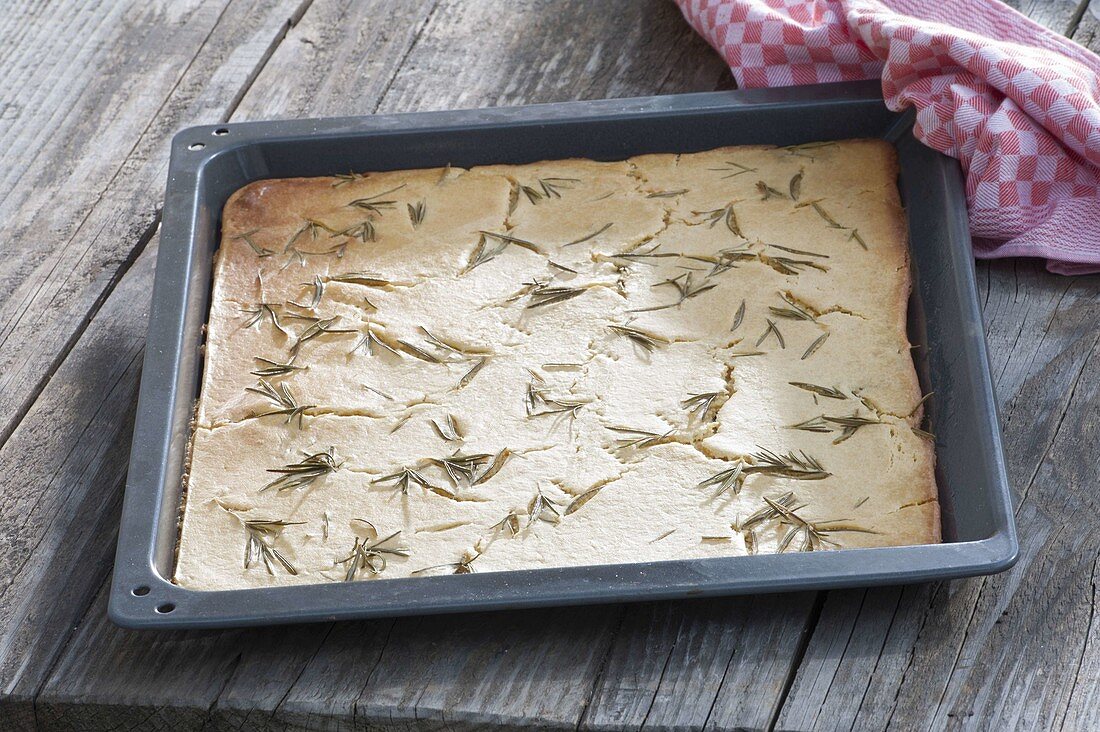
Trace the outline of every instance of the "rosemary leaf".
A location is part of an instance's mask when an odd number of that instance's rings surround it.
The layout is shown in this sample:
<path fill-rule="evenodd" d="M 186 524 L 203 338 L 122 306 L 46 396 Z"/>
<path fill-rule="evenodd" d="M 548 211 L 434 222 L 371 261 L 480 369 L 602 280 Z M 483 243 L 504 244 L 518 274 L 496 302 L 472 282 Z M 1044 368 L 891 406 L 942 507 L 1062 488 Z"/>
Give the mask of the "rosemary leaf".
<path fill-rule="evenodd" d="M 574 498 L 568 505 L 564 511 L 564 515 L 568 516 L 578 510 L 594 497 L 602 490 L 602 486 L 591 489 Z"/>
<path fill-rule="evenodd" d="M 614 332 L 625 337 L 645 350 L 651 352 L 657 347 L 669 343 L 666 339 L 642 331 L 628 326 L 611 324 L 607 327 Z"/>
<path fill-rule="evenodd" d="M 757 340 L 754 346 L 759 347 L 770 334 L 774 334 L 781 348 L 785 349 L 785 342 L 783 336 L 774 322 L 770 319 L 766 319 L 767 324 L 767 328 Z"/>
<path fill-rule="evenodd" d="M 798 388 L 828 398 L 841 400 L 849 397 L 838 389 L 831 387 L 826 387 L 804 382 L 792 382 L 787 383 Z"/>
<path fill-rule="evenodd" d="M 815 353 L 824 343 L 831 334 L 827 331 L 826 331 L 813 341 L 802 355 L 800 360 L 805 360 Z"/>
<path fill-rule="evenodd" d="M 415 204 L 409 203 L 407 205 L 408 214 L 413 228 L 418 228 L 425 218 L 426 212 L 426 202 L 422 199 Z"/>
<path fill-rule="evenodd" d="M 335 459 L 332 446 L 327 451 L 309 454 L 299 462 L 286 465 L 280 468 L 269 468 L 266 472 L 279 474 L 279 477 L 264 486 L 261 491 L 274 488 L 280 491 L 310 486 L 318 479 L 335 471 L 342 463 L 338 464 Z"/>
<path fill-rule="evenodd" d="M 597 230 L 585 236 L 562 245 L 563 248 L 586 242 L 592 239 L 606 231 L 612 227 L 613 223 L 608 223 Z"/>
<path fill-rule="evenodd" d="M 507 448 L 503 448 L 496 454 L 488 467 L 479 475 L 473 481 L 473 485 L 479 485 L 484 483 L 493 477 L 500 471 L 511 455 L 511 451 Z"/>
<path fill-rule="evenodd" d="M 746 303 L 745 299 L 742 299 L 739 307 L 735 314 L 733 324 L 730 330 L 730 333 L 736 331 L 742 323 L 745 315 Z"/>
<path fill-rule="evenodd" d="M 396 205 L 396 200 L 380 200 L 382 197 L 404 188 L 406 184 L 402 184 L 391 189 L 367 197 L 356 199 L 348 203 L 347 206 L 363 209 L 379 215 L 386 209 L 391 209 Z"/>

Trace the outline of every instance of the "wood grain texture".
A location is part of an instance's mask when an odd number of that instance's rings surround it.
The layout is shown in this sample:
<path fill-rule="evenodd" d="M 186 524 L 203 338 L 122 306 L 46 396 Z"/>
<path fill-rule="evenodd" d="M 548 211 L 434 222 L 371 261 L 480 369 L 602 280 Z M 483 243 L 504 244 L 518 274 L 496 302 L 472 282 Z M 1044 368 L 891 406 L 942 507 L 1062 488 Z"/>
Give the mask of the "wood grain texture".
<path fill-rule="evenodd" d="M 192 46 L 194 57 L 176 61 L 186 70 L 172 83 L 173 97 L 150 107 L 131 104 L 140 121 L 115 119 L 103 149 L 117 169 L 76 220 L 41 224 L 58 230 L 55 238 L 17 231 L 3 239 L 0 267 L 21 267 L 38 255 L 59 257 L 41 268 L 17 274 L 23 286 L 41 285 L 0 330 L 0 402 L 6 422 L 0 421 L 0 463 L 6 476 L 0 499 L 0 715 L 23 716 L 73 625 L 87 608 L 109 568 L 128 450 L 155 253 L 136 258 L 153 233 L 166 169 L 168 140 L 178 124 L 208 119 L 219 98 L 222 115 L 246 87 L 267 50 L 282 34 L 290 13 L 299 6 L 294 3 L 236 2 L 212 14 L 211 25 Z M 60 215 L 56 200 L 75 200 L 88 192 L 70 178 L 53 182 L 32 175 L 38 162 L 29 159 L 19 184 L 31 188 L 4 226 L 15 226 L 21 211 L 32 217 Z M 136 17 L 161 28 L 137 33 L 140 42 L 166 44 L 174 32 L 182 49 L 192 36 L 176 28 L 180 24 L 203 24 L 211 12 L 180 4 L 168 11 L 150 6 Z M 52 46 L 37 36 L 37 23 L 54 23 L 45 5 L 20 8 L 34 17 L 0 14 L 22 24 L 23 39 L 40 45 L 36 58 L 67 73 L 66 60 L 45 58 Z M 93 87 L 97 72 L 118 61 L 125 45 L 115 38 L 108 56 L 79 57 L 89 68 L 72 71 Z M 107 22 L 119 28 L 99 28 L 99 15 L 85 18 L 87 35 L 133 30 L 134 13 L 121 20 L 109 9 Z M 133 276 L 113 291 L 114 306 L 103 310 L 99 301 L 128 268 Z M 7 97 L 31 110 L 41 85 Z M 89 173 L 94 160 L 50 163 L 67 175 L 69 167 Z M 129 69 L 131 88 L 118 94 L 142 94 L 140 70 Z M 87 140 L 72 139 L 73 155 L 81 155 Z M 45 159 L 57 152 L 43 141 L 38 154 Z M 71 20 L 78 25 L 85 12 L 70 6 Z M 92 327 L 84 330 L 91 305 L 97 314 Z M 61 141 L 80 132 L 56 128 Z M 39 296 L 49 298 L 49 307 L 31 307 Z M 31 72 L 3 66 L 8 77 Z M 117 81 L 104 72 L 106 92 Z M 40 197 L 42 210 L 25 208 Z M 61 104 L 66 115 L 76 101 Z M 132 132 L 130 140 L 109 136 Z M 28 134 L 25 130 L 9 129 L 7 134 Z M 64 291 L 46 292 L 60 282 Z M 14 291 L 0 287 L 0 298 Z"/>
<path fill-rule="evenodd" d="M 629 606 L 607 661 L 607 665 L 582 722 L 582 729 L 596 730 L 655 729 L 730 729 L 767 727 L 776 712 L 786 683 L 814 616 L 815 592 Z"/>
<path fill-rule="evenodd" d="M 905 588 L 830 593 L 778 722 L 778 729 L 931 729 L 1094 728 L 1100 724 L 1100 712 L 1094 703 L 1098 686 L 1094 580 L 1100 551 L 1097 529 L 1095 488 L 1100 467 L 1100 401 L 1095 374 L 1100 367 L 1100 277 L 1056 278 L 1045 273 L 1037 263 L 1024 261 L 980 263 L 993 371 L 1001 401 L 1009 474 L 1017 494 L 1022 559 L 1011 571 L 992 577 Z"/>
<path fill-rule="evenodd" d="M 106 620 L 105 595 L 126 461 L 155 249 L 155 211 L 163 186 L 167 137 L 180 125 L 209 121 L 407 111 L 728 88 L 731 76 L 668 2 L 505 2 L 316 0 L 288 32 L 304 4 L 194 1 L 119 13 L 113 8 L 24 3 L 0 16 L 0 139 L 41 148 L 35 156 L 4 149 L 0 209 L 10 212 L 3 246 L 29 247 L 36 226 L 54 232 L 48 246 L 21 263 L 0 260 L 0 407 L 13 416 L 0 425 L 0 477 L 0 517 L 0 729 L 109 729 L 301 730 L 549 728 L 624 729 L 1094 729 L 1100 727 L 1100 623 L 1094 613 L 1100 567 L 1095 487 L 1100 477 L 1100 278 L 1058 278 L 1027 261 L 978 264 L 989 339 L 1021 529 L 1022 559 L 1012 571 L 990 578 L 911 587 L 193 633 L 141 633 L 117 629 Z M 1021 10 L 1084 43 L 1096 38 L 1082 4 L 1023 0 Z M 134 64 L 151 52 L 131 45 L 169 42 L 168 62 L 145 80 L 127 66 L 116 80 L 103 72 L 109 59 Z M 30 83 L 64 71 L 88 87 Z M 70 49 L 44 37 L 47 31 L 78 36 Z M 102 151 L 82 136 L 93 132 L 112 135 Z M 86 111 L 107 100 L 120 109 Z M 49 205 L 67 196 L 73 211 Z"/>
<path fill-rule="evenodd" d="M 7 104 L 0 116 L 0 236 L 6 256 L 0 258 L 0 444 L 5 440 L 155 227 L 166 174 L 170 138 L 179 127 L 224 119 L 292 18 L 300 11 L 303 0 L 190 0 L 166 3 L 69 1 L 22 6 L 21 12 L 1 12 L 0 47 L 6 50 L 0 97 Z"/>
<path fill-rule="evenodd" d="M 1036 22 L 1059 34 L 1070 35 L 1076 26 L 1077 22 L 1089 0 L 1008 0 L 1007 4 Z"/>

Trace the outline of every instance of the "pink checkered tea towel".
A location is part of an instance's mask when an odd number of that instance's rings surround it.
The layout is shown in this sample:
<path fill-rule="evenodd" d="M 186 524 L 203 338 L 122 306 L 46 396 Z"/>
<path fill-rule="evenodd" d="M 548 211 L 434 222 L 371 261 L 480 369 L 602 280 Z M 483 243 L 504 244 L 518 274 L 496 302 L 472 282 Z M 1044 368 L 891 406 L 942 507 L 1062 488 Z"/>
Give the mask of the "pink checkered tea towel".
<path fill-rule="evenodd" d="M 1037 24 L 996 0 L 676 0 L 688 22 L 724 57 L 741 87 L 787 86 L 881 77 L 884 100 L 892 110 L 916 108 L 915 136 L 926 145 L 960 160 L 964 171 L 974 253 L 979 258 L 1022 256 L 1046 258 L 1049 271 L 1064 274 L 1100 272 L 1100 57 Z"/>

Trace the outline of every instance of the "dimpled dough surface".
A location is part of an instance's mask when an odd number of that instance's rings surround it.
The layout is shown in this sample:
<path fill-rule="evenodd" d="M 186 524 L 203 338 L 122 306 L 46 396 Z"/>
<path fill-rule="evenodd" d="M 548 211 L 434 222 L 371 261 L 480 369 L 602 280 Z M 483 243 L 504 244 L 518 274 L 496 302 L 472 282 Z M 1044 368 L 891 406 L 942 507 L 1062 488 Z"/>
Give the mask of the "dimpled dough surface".
<path fill-rule="evenodd" d="M 923 409 L 905 329 L 910 273 L 893 149 L 880 141 L 856 140 L 788 148 L 738 147 L 684 155 L 648 155 L 611 163 L 567 159 L 520 166 L 402 171 L 324 178 L 259 181 L 236 192 L 225 207 L 207 334 L 205 372 L 195 422 L 175 581 L 190 588 L 218 589 L 576 565 L 926 543 L 939 541 L 933 448 L 920 429 Z"/>

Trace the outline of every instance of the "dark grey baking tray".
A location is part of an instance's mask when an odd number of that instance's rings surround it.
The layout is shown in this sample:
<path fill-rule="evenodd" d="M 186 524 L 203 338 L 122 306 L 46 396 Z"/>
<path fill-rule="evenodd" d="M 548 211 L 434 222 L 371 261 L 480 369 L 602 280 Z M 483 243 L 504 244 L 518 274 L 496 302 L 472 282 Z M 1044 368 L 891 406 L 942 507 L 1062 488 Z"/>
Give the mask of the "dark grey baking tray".
<path fill-rule="evenodd" d="M 957 163 L 916 143 L 903 118 L 884 108 L 877 82 L 782 89 L 739 91 L 477 110 L 336 119 L 263 122 L 192 127 L 179 133 L 173 143 L 146 352 L 109 609 L 114 622 L 132 628 L 211 627 L 729 594 L 915 582 L 997 572 L 1012 565 L 1018 549 L 971 256 L 962 184 Z M 233 190 L 258 179 L 436 166 L 526 162 L 575 156 L 616 161 L 638 153 L 699 151 L 725 145 L 763 143 L 783 145 L 856 137 L 886 137 L 896 142 L 901 164 L 900 187 L 908 211 L 914 279 L 910 310 L 910 333 L 924 389 L 936 391 L 928 410 L 937 437 L 939 498 L 942 506 L 944 543 L 939 545 L 659 562 L 212 592 L 190 591 L 170 583 L 188 425 L 200 382 L 202 330 L 207 311 L 212 255 L 217 246 L 221 208 Z"/>

